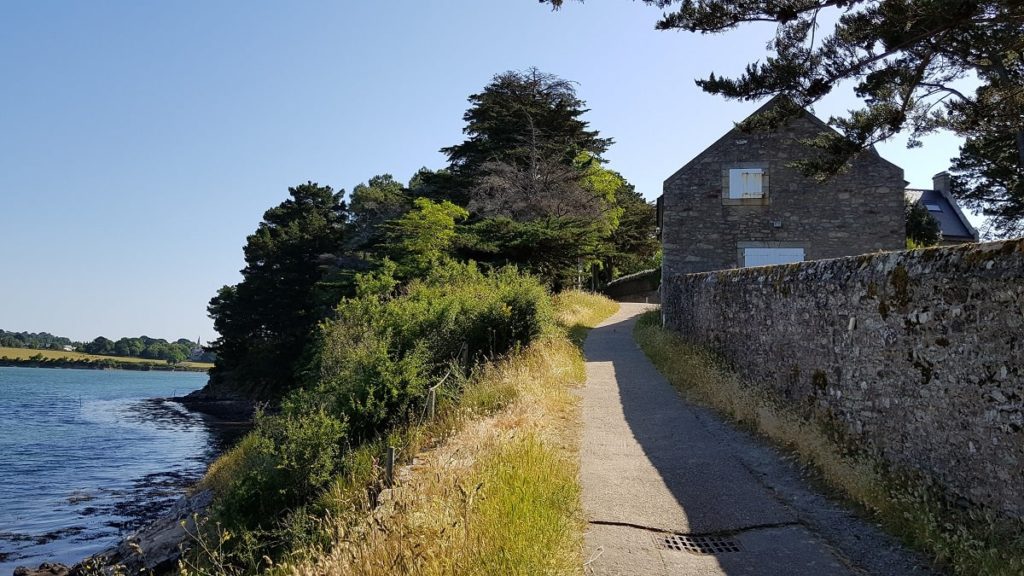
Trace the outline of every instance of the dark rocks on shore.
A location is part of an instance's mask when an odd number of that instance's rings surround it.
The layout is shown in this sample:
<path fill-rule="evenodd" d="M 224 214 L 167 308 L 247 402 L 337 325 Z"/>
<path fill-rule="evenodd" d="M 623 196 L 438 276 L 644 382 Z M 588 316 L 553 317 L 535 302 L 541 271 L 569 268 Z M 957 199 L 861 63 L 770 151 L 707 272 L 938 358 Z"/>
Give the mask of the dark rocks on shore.
<path fill-rule="evenodd" d="M 13 571 L 13 576 L 69 576 L 71 569 L 67 566 L 60 563 L 54 563 L 44 562 L 36 569 L 32 569 L 25 567 L 18 567 Z"/>
<path fill-rule="evenodd" d="M 36 570 L 21 566 L 15 569 L 14 576 L 84 576 L 88 574 L 140 573 L 153 574 L 166 574 L 174 570 L 183 551 L 187 550 L 191 542 L 191 535 L 196 533 L 195 517 L 202 515 L 212 502 L 212 491 L 205 490 L 181 498 L 167 514 L 152 522 L 116 546 L 95 555 L 71 567 L 57 563 L 43 563 Z"/>
<path fill-rule="evenodd" d="M 118 546 L 103 552 L 81 564 L 90 562 L 104 566 L 123 566 L 128 574 L 143 571 L 160 574 L 175 568 L 179 555 L 189 546 L 191 535 L 196 533 L 195 516 L 203 514 L 212 501 L 212 491 L 206 490 L 181 498 L 167 514 L 146 526 L 134 535 L 121 542 Z"/>
<path fill-rule="evenodd" d="M 234 396 L 214 395 L 204 388 L 184 396 L 171 399 L 192 411 L 213 417 L 226 422 L 247 422 L 251 420 L 257 406 L 256 402 L 250 399 Z"/>

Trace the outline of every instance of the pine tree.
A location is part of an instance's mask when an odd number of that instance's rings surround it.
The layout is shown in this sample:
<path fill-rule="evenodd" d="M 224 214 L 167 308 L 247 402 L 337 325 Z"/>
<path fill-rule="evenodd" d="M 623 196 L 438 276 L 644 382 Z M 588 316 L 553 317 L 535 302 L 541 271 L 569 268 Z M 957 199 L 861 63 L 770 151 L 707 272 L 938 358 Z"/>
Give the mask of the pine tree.
<path fill-rule="evenodd" d="M 589 129 L 588 123 L 580 118 L 586 113 L 585 102 L 577 97 L 573 83 L 532 68 L 523 72 L 511 71 L 496 75 L 483 91 L 469 96 L 470 107 L 464 115 L 466 141 L 440 150 L 448 157 L 449 169 L 440 175 L 449 200 L 464 206 L 468 203 L 471 190 L 485 173 L 487 165 L 502 164 L 524 168 L 538 157 L 567 165 L 571 165 L 580 153 L 586 152 L 599 160 L 613 141 L 608 138 L 601 138 L 598 131 Z"/>
<path fill-rule="evenodd" d="M 246 264 L 240 284 L 222 287 L 208 305 L 209 313 L 220 336 L 210 347 L 217 355 L 215 367 L 211 372 L 211 390 L 243 394 L 260 399 L 276 399 L 292 386 L 294 366 L 302 353 L 311 330 L 326 312 L 314 295 L 324 272 L 318 261 L 321 255 L 337 252 L 342 245 L 347 212 L 342 192 L 335 193 L 330 187 L 309 182 L 289 189 L 291 198 L 266 212 L 256 231 L 248 237 L 244 251 Z"/>

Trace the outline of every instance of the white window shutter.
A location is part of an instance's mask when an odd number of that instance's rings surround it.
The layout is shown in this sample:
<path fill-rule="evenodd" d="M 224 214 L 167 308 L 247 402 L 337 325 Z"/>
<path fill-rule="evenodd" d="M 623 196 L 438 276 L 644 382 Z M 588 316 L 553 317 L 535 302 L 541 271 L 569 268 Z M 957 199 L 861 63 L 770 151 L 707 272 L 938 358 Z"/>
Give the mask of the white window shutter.
<path fill-rule="evenodd" d="M 741 169 L 729 169 L 729 198 L 763 198 L 762 178 L 763 174 L 763 169 L 759 168 L 745 168 Z"/>
<path fill-rule="evenodd" d="M 803 248 L 744 248 L 744 267 L 760 266 L 784 264 L 804 261 L 805 257 L 805 253 Z"/>

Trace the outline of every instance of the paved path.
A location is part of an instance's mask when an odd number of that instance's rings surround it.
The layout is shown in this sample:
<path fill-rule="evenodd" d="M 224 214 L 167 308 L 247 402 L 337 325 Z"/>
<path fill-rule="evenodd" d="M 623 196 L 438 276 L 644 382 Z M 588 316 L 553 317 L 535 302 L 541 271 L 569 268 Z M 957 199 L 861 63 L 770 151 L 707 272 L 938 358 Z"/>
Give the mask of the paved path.
<path fill-rule="evenodd" d="M 786 576 L 909 575 L 932 574 L 920 561 L 879 530 L 807 487 L 793 464 L 768 447 L 724 423 L 708 411 L 686 403 L 649 362 L 632 337 L 634 317 L 650 307 L 642 304 L 623 304 L 619 312 L 589 334 L 585 346 L 588 379 L 583 394 L 584 431 L 581 452 L 581 473 L 584 509 L 589 523 L 586 539 L 586 573 L 596 575 L 782 575 Z"/>

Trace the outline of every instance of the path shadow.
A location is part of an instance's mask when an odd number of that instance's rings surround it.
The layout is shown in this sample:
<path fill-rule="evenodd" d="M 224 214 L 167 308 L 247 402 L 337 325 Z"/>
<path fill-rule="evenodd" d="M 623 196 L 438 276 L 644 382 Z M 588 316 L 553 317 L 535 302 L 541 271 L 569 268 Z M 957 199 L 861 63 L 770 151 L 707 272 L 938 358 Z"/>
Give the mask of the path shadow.
<path fill-rule="evenodd" d="M 793 517 L 781 506 L 731 453 L 731 446 L 706 428 L 694 407 L 688 405 L 656 369 L 636 343 L 632 335 L 636 317 L 592 329 L 584 346 L 587 362 L 608 362 L 614 371 L 621 408 L 630 432 L 685 514 L 689 530 L 695 534 L 713 533 L 793 521 Z"/>

